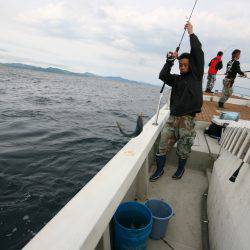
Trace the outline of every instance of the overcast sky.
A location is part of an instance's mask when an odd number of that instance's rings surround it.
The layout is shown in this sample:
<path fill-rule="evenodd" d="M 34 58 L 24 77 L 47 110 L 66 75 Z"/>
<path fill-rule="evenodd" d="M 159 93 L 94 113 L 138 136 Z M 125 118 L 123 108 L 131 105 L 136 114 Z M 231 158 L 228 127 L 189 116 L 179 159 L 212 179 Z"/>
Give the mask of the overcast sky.
<path fill-rule="evenodd" d="M 91 72 L 102 75 L 121 76 L 130 79 L 155 83 L 161 83 L 157 78 L 165 59 L 166 52 L 176 48 L 183 30 L 183 26 L 194 2 L 193 0 L 92 0 L 32 0 L 21 1 L 13 0 L 4 1 L 0 0 L 0 30 L 1 34 L 0 43 L 0 62 L 18 62 L 42 66 L 53 66 L 77 72 Z M 250 54 L 249 50 L 250 32 L 249 18 L 250 0 L 199 0 L 193 17 L 194 31 L 202 42 L 207 64 L 218 50 L 225 50 L 225 56 L 224 60 L 228 61 L 233 48 L 240 48 L 242 52 L 241 62 L 242 69 L 250 70 Z M 181 51 L 189 50 L 188 36 L 186 36 Z"/>

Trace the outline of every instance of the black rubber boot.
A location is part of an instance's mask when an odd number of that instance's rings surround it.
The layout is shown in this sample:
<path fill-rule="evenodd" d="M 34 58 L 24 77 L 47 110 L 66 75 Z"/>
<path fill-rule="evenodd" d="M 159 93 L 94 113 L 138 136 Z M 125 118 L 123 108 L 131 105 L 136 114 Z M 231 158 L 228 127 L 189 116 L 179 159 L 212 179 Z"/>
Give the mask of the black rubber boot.
<path fill-rule="evenodd" d="M 166 155 L 162 155 L 156 154 L 156 160 L 157 168 L 155 172 L 150 177 L 150 181 L 152 182 L 157 180 L 162 174 L 163 176 L 164 171 L 164 167 L 166 162 Z"/>
<path fill-rule="evenodd" d="M 220 102 L 218 102 L 218 107 L 220 108 L 224 108 L 224 103 Z"/>
<path fill-rule="evenodd" d="M 210 93 L 214 93 L 212 90 L 208 89 L 206 89 L 205 92 Z"/>
<path fill-rule="evenodd" d="M 185 171 L 185 167 L 187 160 L 188 159 L 179 159 L 179 162 L 177 170 L 173 176 L 171 177 L 174 179 L 180 179 L 184 173 Z"/>

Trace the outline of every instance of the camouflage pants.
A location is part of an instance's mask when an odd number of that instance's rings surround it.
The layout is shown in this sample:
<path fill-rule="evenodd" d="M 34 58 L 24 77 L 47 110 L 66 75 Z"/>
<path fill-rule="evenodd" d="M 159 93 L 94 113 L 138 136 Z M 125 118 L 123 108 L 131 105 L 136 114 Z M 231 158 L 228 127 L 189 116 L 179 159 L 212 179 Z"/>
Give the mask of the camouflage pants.
<path fill-rule="evenodd" d="M 232 84 L 233 86 L 233 84 L 231 80 L 227 78 L 224 78 L 223 81 L 223 85 L 222 96 L 219 100 L 219 102 L 225 103 L 229 98 L 232 95 L 233 91 Z"/>
<path fill-rule="evenodd" d="M 169 153 L 176 142 L 177 142 L 177 156 L 181 159 L 187 159 L 189 156 L 191 152 L 191 148 L 193 144 L 196 135 L 195 128 L 195 118 L 189 115 L 185 115 L 187 116 L 182 116 L 178 117 L 174 116 L 170 116 L 162 131 L 161 136 L 161 138 L 159 148 L 159 153 L 161 154 L 165 154 Z"/>
<path fill-rule="evenodd" d="M 213 89 L 216 79 L 216 75 L 208 74 L 207 78 L 208 82 L 207 80 L 207 85 L 206 89 L 211 91 Z"/>

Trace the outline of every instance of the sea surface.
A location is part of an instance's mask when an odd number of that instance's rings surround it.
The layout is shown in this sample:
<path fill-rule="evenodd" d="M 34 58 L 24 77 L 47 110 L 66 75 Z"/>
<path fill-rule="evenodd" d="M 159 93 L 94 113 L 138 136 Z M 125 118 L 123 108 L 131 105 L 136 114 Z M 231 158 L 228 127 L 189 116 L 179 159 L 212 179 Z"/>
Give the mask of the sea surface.
<path fill-rule="evenodd" d="M 144 124 L 155 112 L 159 96 L 159 87 L 139 84 L 126 84 L 98 78 L 71 76 L 5 67 L 0 66 L 0 249 L 20 249 L 60 210 L 103 166 L 126 144 L 129 139 L 122 136 L 116 126 L 116 121 L 122 123 L 126 131 L 130 132 L 135 129 L 137 115 L 141 112 L 145 113 Z"/>

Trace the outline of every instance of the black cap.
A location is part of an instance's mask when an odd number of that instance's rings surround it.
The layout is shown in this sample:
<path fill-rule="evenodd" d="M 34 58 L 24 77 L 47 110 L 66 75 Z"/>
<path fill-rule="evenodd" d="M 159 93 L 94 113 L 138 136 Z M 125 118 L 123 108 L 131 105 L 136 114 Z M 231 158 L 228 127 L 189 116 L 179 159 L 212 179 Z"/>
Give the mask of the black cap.
<path fill-rule="evenodd" d="M 222 56 L 223 54 L 222 50 L 221 52 L 220 50 L 217 54 L 217 56 Z"/>
<path fill-rule="evenodd" d="M 235 49 L 232 53 L 232 57 L 235 57 L 236 54 L 241 53 L 241 50 L 237 49 Z"/>
<path fill-rule="evenodd" d="M 185 59 L 190 59 L 191 56 L 190 53 L 182 53 L 178 58 L 178 60 Z"/>

